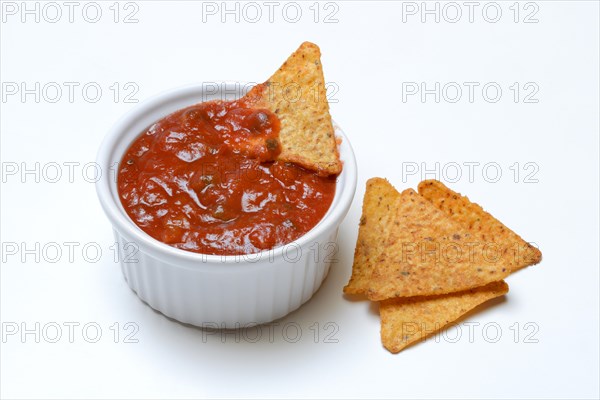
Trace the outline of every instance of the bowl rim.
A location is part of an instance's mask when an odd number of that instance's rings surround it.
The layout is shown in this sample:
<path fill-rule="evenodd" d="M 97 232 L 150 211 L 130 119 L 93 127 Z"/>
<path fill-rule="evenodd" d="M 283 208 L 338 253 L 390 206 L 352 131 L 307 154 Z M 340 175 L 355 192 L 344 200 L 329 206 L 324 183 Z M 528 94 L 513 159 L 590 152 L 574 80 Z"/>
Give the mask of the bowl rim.
<path fill-rule="evenodd" d="M 118 193 L 118 189 L 116 179 L 111 179 L 110 173 L 103 173 L 96 183 L 96 191 L 103 209 L 110 221 L 114 230 L 118 231 L 119 235 L 136 244 L 139 250 L 169 263 L 196 269 L 206 267 L 214 271 L 224 271 L 239 266 L 246 270 L 263 265 L 260 261 L 266 259 L 273 261 L 283 257 L 287 247 L 293 245 L 303 249 L 308 244 L 314 243 L 316 238 L 333 226 L 337 228 L 349 210 L 356 190 L 357 178 L 357 166 L 353 149 L 343 130 L 333 121 L 336 136 L 340 137 L 339 151 L 343 164 L 342 172 L 336 178 L 336 193 L 330 207 L 324 217 L 310 230 L 294 241 L 274 248 L 254 253 L 239 255 L 213 255 L 188 251 L 171 246 L 152 237 L 145 232 L 127 215 L 120 201 L 115 201 L 114 192 Z M 131 143 L 121 153 L 114 157 L 121 138 L 135 121 L 172 100 L 191 96 L 195 93 L 200 93 L 203 100 L 198 103 L 212 99 L 204 99 L 205 82 L 185 85 L 161 92 L 137 104 L 120 117 L 104 137 L 97 154 L 96 161 L 102 171 L 109 171 L 114 165 L 114 159 L 121 160 L 124 153 Z M 219 92 L 213 95 L 223 94 L 223 88 L 229 85 L 243 86 L 243 82 L 233 81 L 210 81 L 211 84 L 219 84 Z M 214 268 L 215 263 L 222 269 Z"/>

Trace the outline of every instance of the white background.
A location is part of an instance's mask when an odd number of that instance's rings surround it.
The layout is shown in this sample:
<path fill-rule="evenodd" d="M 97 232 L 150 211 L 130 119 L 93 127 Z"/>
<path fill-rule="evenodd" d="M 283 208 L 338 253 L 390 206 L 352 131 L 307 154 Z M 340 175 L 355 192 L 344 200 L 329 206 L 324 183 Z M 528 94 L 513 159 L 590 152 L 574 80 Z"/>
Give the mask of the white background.
<path fill-rule="evenodd" d="M 518 4 L 518 23 L 512 1 L 498 3 L 503 15 L 494 24 L 495 8 L 479 2 L 469 23 L 468 7 L 459 2 L 462 18 L 451 24 L 457 10 L 439 2 L 440 22 L 432 15 L 410 14 L 412 3 L 351 1 L 320 5 L 316 23 L 313 2 L 301 3 L 302 18 L 293 24 L 294 9 L 275 8 L 272 23 L 261 1 L 262 19 L 253 24 L 254 10 L 240 6 L 239 23 L 235 15 L 203 14 L 202 2 L 137 1 L 130 7 L 121 2 L 118 23 L 110 2 L 100 4 L 102 15 L 98 23 L 87 22 L 81 14 L 86 2 L 80 2 L 69 23 L 68 8 L 59 2 L 63 18 L 52 24 L 56 11 L 39 2 L 40 20 L 22 12 L 22 3 L 2 2 L 1 51 L 1 158 L 2 162 L 1 219 L 2 262 L 1 273 L 1 397 L 82 398 L 250 397 L 551 398 L 598 398 L 599 394 L 599 274 L 598 241 L 599 125 L 599 9 L 597 1 L 542 1 Z M 141 101 L 158 92 L 191 83 L 225 80 L 264 81 L 305 39 L 320 45 L 326 80 L 338 89 L 331 104 L 332 116 L 344 128 L 356 152 L 359 169 L 358 188 L 352 208 L 341 226 L 339 259 L 314 299 L 270 328 L 264 327 L 259 342 L 250 342 L 257 331 L 246 331 L 237 344 L 235 334 L 209 335 L 200 330 L 171 321 L 142 303 L 129 289 L 113 259 L 111 228 L 100 207 L 91 178 L 82 176 L 84 164 L 93 162 L 100 142 L 112 123 L 135 105 L 123 101 L 128 81 L 140 88 L 131 98 Z M 349 278 L 365 181 L 374 175 L 388 178 L 398 189 L 417 186 L 424 168 L 433 169 L 440 162 L 440 179 L 477 202 L 543 251 L 543 263 L 509 277 L 510 294 L 470 315 L 458 327 L 394 356 L 380 344 L 377 306 L 344 298 L 341 290 Z M 401 97 L 412 82 L 432 88 L 456 81 L 464 90 L 458 102 L 450 85 L 437 103 L 433 95 Z M 103 333 L 97 343 L 88 343 L 81 330 L 87 322 L 99 325 Z M 9 94 L 24 81 L 29 89 L 49 84 L 37 103 L 34 95 Z M 94 103 L 82 96 L 81 87 L 91 82 L 102 87 L 102 96 Z M 33 329 L 40 323 L 41 336 L 6 333 L 13 327 Z M 101 248 L 99 261 L 81 253 L 84 244 Z M 481 88 L 491 82 L 503 89 L 497 103 L 492 88 L 484 98 Z M 140 329 L 132 336 L 138 343 L 125 343 L 127 321 Z M 63 249 L 62 258 L 52 263 L 55 253 L 42 254 L 54 244 Z M 62 97 L 53 104 L 52 82 L 63 87 Z M 284 332 L 282 326 L 300 327 L 303 335 L 293 344 L 294 329 Z M 64 81 L 78 83 L 71 103 Z M 471 103 L 464 81 L 478 83 Z M 65 323 L 78 323 L 71 344 Z M 54 324 L 62 325 L 62 337 L 54 344 Z M 478 162 L 471 180 L 464 163 Z M 419 166 L 419 174 L 403 175 L 403 168 Z M 465 322 L 478 323 L 470 340 Z M 122 91 L 116 101 L 110 87 L 116 82 Z M 71 260 L 65 242 L 78 243 Z M 121 22 L 134 9 L 137 23 Z M 41 172 L 22 175 L 23 168 L 34 169 L 37 161 Z M 454 163 L 462 166 L 462 176 L 455 182 Z M 521 94 L 516 103 L 512 86 L 517 81 Z M 72 183 L 65 162 L 74 162 Z M 24 251 L 40 244 L 37 256 Z M 328 344 L 324 335 L 338 328 Z M 503 175 L 494 183 L 498 165 Z M 57 169 L 63 175 L 53 184 Z M 502 335 L 493 343 L 497 327 Z"/>

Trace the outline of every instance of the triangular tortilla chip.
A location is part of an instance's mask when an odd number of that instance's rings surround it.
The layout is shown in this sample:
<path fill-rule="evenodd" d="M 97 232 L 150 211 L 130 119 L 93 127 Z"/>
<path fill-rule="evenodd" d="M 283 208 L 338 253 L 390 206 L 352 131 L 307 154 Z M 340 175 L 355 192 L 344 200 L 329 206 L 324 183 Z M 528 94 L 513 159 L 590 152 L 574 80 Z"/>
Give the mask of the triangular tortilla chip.
<path fill-rule="evenodd" d="M 251 107 L 267 109 L 277 115 L 281 121 L 280 140 L 282 149 L 279 160 L 296 163 L 321 175 L 339 174 L 343 168 L 339 156 L 327 99 L 325 82 L 320 59 L 320 49 L 314 44 L 305 41 L 286 61 L 269 80 L 254 87 L 243 99 Z"/>
<path fill-rule="evenodd" d="M 343 289 L 346 294 L 355 294 L 364 293 L 361 289 L 367 284 L 370 279 L 372 270 L 370 266 L 373 261 L 377 259 L 379 255 L 384 249 L 380 244 L 383 237 L 387 237 L 389 233 L 389 226 L 388 221 L 393 216 L 396 205 L 400 195 L 397 191 L 387 180 L 380 178 L 371 178 L 366 185 L 366 191 L 363 200 L 363 210 L 359 225 L 359 232 L 357 242 L 355 249 L 354 260 L 351 279 L 347 286 Z"/>
<path fill-rule="evenodd" d="M 510 273 L 506 259 L 499 254 L 492 253 L 485 242 L 473 241 L 469 232 L 459 223 L 450 218 L 412 189 L 406 189 L 391 209 L 392 217 L 386 220 L 386 226 L 379 227 L 367 223 L 359 228 L 359 237 L 367 238 L 366 247 L 378 249 L 360 268 L 370 272 L 361 275 L 370 275 L 367 279 L 352 279 L 346 289 L 346 293 L 365 293 L 369 299 L 376 301 L 398 297 L 422 296 L 437 295 L 466 290 L 502 280 Z M 361 235 L 360 230 L 370 231 Z"/>
<path fill-rule="evenodd" d="M 539 263 L 542 257 L 540 250 L 526 242 L 522 238 L 476 204 L 471 202 L 467 197 L 453 191 L 437 180 L 425 180 L 418 185 L 418 192 L 436 207 L 445 213 L 451 218 L 465 227 L 474 239 L 483 242 L 492 242 L 502 247 L 502 253 L 507 255 L 506 259 L 510 270 L 512 272 L 527 266 Z"/>
<path fill-rule="evenodd" d="M 381 329 L 381 337 L 383 345 L 392 353 L 397 353 L 407 346 L 426 338 L 448 326 L 479 305 L 489 300 L 500 296 L 508 292 L 508 286 L 505 282 L 501 281 L 467 291 L 438 296 L 403 298 L 385 300 L 380 303 Z"/>

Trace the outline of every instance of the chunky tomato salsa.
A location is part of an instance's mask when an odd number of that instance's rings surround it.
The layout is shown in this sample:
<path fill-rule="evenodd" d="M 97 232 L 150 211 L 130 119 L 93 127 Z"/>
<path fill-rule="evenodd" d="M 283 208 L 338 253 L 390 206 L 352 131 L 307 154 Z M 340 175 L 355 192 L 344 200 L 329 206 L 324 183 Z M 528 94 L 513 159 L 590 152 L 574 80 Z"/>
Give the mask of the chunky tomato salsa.
<path fill-rule="evenodd" d="M 275 160 L 281 151 L 279 139 L 280 122 L 276 115 L 266 110 L 248 108 L 240 101 L 228 102 L 216 101 L 198 104 L 178 111 L 160 120 L 148 128 L 135 140 L 122 159 L 118 174 L 118 188 L 121 201 L 127 213 L 138 226 L 152 237 L 177 248 L 205 254 L 222 255 L 237 255 L 254 253 L 290 243 L 306 233 L 320 221 L 330 207 L 335 191 L 335 177 L 319 177 L 316 173 L 296 165 Z"/>

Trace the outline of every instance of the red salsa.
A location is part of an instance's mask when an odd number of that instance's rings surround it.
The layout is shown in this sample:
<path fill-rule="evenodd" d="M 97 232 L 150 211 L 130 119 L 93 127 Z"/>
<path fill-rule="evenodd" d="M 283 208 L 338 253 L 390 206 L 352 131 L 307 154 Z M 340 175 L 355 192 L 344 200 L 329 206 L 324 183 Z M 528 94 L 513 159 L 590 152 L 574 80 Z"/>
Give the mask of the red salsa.
<path fill-rule="evenodd" d="M 215 101 L 197 104 L 178 111 L 158 121 L 142 133 L 132 144 L 121 161 L 118 176 L 118 188 L 121 201 L 127 213 L 140 228 L 154 238 L 177 248 L 205 254 L 228 255 L 250 254 L 287 244 L 301 237 L 318 223 L 329 209 L 335 193 L 335 177 L 322 177 L 297 165 L 275 160 L 281 151 L 279 139 L 280 122 L 276 115 L 266 110 L 248 108 L 240 101 L 229 102 Z"/>

